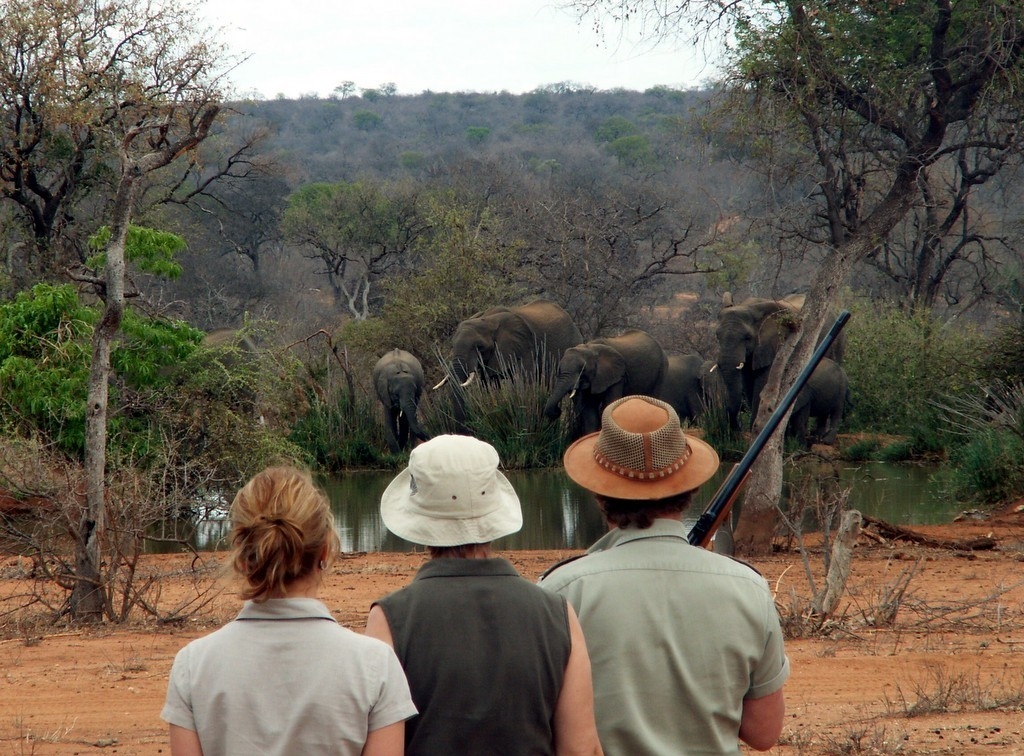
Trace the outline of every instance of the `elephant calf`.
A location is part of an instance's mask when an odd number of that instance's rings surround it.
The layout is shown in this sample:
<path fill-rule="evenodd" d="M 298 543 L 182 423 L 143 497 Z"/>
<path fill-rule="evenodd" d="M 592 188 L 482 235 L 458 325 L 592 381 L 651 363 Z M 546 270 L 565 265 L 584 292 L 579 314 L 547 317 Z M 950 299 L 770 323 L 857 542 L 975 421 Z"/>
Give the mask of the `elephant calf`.
<path fill-rule="evenodd" d="M 698 354 L 669 354 L 667 360 L 667 369 L 658 398 L 670 404 L 675 410 L 681 421 L 696 422 L 704 412 L 706 405 L 702 383 L 702 372 L 703 360 Z"/>
<path fill-rule="evenodd" d="M 787 435 L 793 437 L 802 445 L 807 447 L 814 443 L 831 445 L 835 444 L 839 427 L 849 395 L 849 389 L 847 376 L 842 366 L 833 360 L 826 357 L 817 365 L 795 402 L 787 429 Z M 808 436 L 808 421 L 813 418 L 815 422 L 814 431 Z"/>
<path fill-rule="evenodd" d="M 418 405 L 424 387 L 425 377 L 421 364 L 415 356 L 404 350 L 396 348 L 380 358 L 373 368 L 372 379 L 378 398 L 383 406 L 386 440 L 392 453 L 404 450 L 408 444 L 410 435 L 422 441 L 430 439 L 419 424 L 417 416 Z"/>

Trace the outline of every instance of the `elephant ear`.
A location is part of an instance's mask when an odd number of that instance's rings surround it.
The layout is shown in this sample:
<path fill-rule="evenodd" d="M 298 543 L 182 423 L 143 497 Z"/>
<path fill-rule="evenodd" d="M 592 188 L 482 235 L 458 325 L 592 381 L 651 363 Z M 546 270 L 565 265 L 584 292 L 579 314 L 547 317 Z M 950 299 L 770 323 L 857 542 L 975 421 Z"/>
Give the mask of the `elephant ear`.
<path fill-rule="evenodd" d="M 496 334 L 495 347 L 506 356 L 518 356 L 527 359 L 532 359 L 536 344 L 536 334 L 528 322 L 520 316 L 506 310 L 507 315 L 500 315 L 501 322 Z"/>
<path fill-rule="evenodd" d="M 799 316 L 798 311 L 787 308 L 778 311 L 765 318 L 758 330 L 757 341 L 751 356 L 751 366 L 754 372 L 770 368 L 777 351 L 785 339 L 799 328 Z"/>
<path fill-rule="evenodd" d="M 610 390 L 612 386 L 623 381 L 626 370 L 626 363 L 622 356 L 615 349 L 607 348 L 599 351 L 596 368 L 590 382 L 590 392 L 596 394 L 603 394 Z"/>

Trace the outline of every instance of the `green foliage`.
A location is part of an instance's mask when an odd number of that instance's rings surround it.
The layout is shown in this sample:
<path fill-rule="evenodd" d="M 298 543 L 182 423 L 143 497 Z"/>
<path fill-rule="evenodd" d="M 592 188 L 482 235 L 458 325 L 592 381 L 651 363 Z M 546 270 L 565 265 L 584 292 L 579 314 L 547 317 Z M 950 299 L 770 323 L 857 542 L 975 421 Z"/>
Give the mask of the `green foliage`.
<path fill-rule="evenodd" d="M 993 336 L 984 351 L 979 370 L 982 381 L 988 384 L 1008 384 L 1024 375 L 1024 321 L 1006 325 Z"/>
<path fill-rule="evenodd" d="M 80 305 L 74 288 L 69 285 L 57 286 L 46 284 L 38 284 L 29 292 L 19 292 L 13 301 L 0 306 L 0 363 L 12 355 L 40 359 L 52 349 L 63 343 L 77 340 L 89 334 L 96 317 L 95 311 Z"/>
<path fill-rule="evenodd" d="M 175 256 L 186 248 L 186 241 L 181 237 L 173 233 L 132 225 L 128 229 L 125 247 L 126 260 L 134 264 L 142 271 L 171 279 L 179 279 L 183 268 L 174 260 Z M 88 239 L 89 248 L 96 253 L 85 262 L 93 270 L 103 269 L 106 259 L 105 251 L 110 239 L 111 231 L 109 227 L 104 226 Z"/>
<path fill-rule="evenodd" d="M 397 252 L 405 249 L 422 225 L 417 218 L 415 193 L 407 190 L 401 185 L 357 181 L 332 183 L 317 182 L 304 185 L 290 195 L 281 222 L 281 228 L 287 241 L 310 246 L 320 256 L 340 266 L 340 260 L 374 256 L 375 252 Z"/>
<path fill-rule="evenodd" d="M 562 455 L 569 442 L 569 413 L 565 413 L 557 422 L 549 422 L 542 412 L 549 392 L 547 376 L 541 376 L 541 381 L 529 380 L 518 374 L 497 384 L 476 385 L 466 393 L 467 423 L 471 434 L 492 444 L 497 451 L 504 467 L 512 469 L 556 467 L 561 464 Z"/>
<path fill-rule="evenodd" d="M 881 447 L 877 452 L 876 458 L 881 461 L 891 463 L 905 462 L 913 459 L 919 455 L 912 440 L 908 439 L 902 439 Z"/>
<path fill-rule="evenodd" d="M 166 471 L 170 477 L 196 466 L 233 485 L 271 458 L 298 458 L 299 452 L 276 438 L 273 432 L 259 423 L 262 402 L 281 408 L 295 377 L 286 370 L 272 369 L 261 361 L 230 360 L 230 351 L 199 347 L 203 333 L 183 323 L 150 319 L 130 309 L 125 314 L 121 336 L 113 345 L 108 440 L 110 460 L 153 470 L 173 458 L 183 469 Z M 80 304 L 73 287 L 39 285 L 0 307 L 0 408 L 5 432 L 42 437 L 68 456 L 80 460 L 84 452 L 85 414 L 92 346 L 92 326 L 98 319 L 98 309 Z"/>
<path fill-rule="evenodd" d="M 686 92 L 682 90 L 677 89 L 663 85 L 656 85 L 644 90 L 644 95 L 679 103 L 684 103 L 686 98 Z"/>
<path fill-rule="evenodd" d="M 716 261 L 713 266 L 705 265 L 709 268 L 704 275 L 709 289 L 723 293 L 740 291 L 745 288 L 751 271 L 759 260 L 760 247 L 756 242 L 716 242 L 708 246 L 707 252 Z"/>
<path fill-rule="evenodd" d="M 295 423 L 289 439 L 307 453 L 321 470 L 337 472 L 352 468 L 392 467 L 396 464 L 391 461 L 384 438 L 379 405 L 369 394 L 358 394 L 354 397 L 345 392 L 339 392 L 323 400 L 313 398 L 307 412 Z"/>
<path fill-rule="evenodd" d="M 168 374 L 168 369 L 186 359 L 193 353 L 204 335 L 201 331 L 179 321 L 157 320 L 139 315 L 135 310 L 128 309 L 122 324 L 122 337 L 111 355 L 111 363 L 115 373 L 124 381 L 136 387 L 154 386 L 166 381 Z"/>
<path fill-rule="evenodd" d="M 0 306 L 0 394 L 3 398 L 2 410 L 5 426 L 26 435 L 38 430 L 57 442 L 62 448 L 80 453 L 84 447 L 85 415 L 92 326 L 98 316 L 96 312 L 80 305 L 73 287 L 39 284 L 30 292 L 20 292 L 13 301 Z"/>
<path fill-rule="evenodd" d="M 638 128 L 631 120 L 619 115 L 614 115 L 606 119 L 597 129 L 595 133 L 595 139 L 600 143 L 611 143 L 623 137 L 636 135 L 638 132 Z"/>
<path fill-rule="evenodd" d="M 399 163 L 401 167 L 410 170 L 417 170 L 425 166 L 427 161 L 425 156 L 422 152 L 408 151 L 404 151 L 399 156 Z"/>
<path fill-rule="evenodd" d="M 960 499 L 990 504 L 994 504 L 1012 500 L 1024 491 L 1024 439 L 1017 435 L 995 428 L 985 428 L 969 438 L 965 444 L 952 447 L 950 452 L 951 477 L 955 495 Z"/>
<path fill-rule="evenodd" d="M 849 445 L 843 452 L 843 457 L 851 461 L 867 461 L 873 459 L 880 446 L 879 441 L 875 438 L 863 438 Z"/>
<path fill-rule="evenodd" d="M 1006 381 L 999 380 L 980 391 L 953 396 L 945 407 L 956 442 L 950 445 L 950 475 L 956 495 L 962 499 L 991 503 L 1009 500 L 1024 492 L 1024 379 L 1018 378 Z M 1002 340 L 997 337 L 994 341 L 998 345 Z"/>
<path fill-rule="evenodd" d="M 942 445 L 941 431 L 944 426 L 941 405 L 947 397 L 974 390 L 978 359 L 983 341 L 978 333 L 959 322 L 941 324 L 928 312 L 922 311 L 910 316 L 893 307 L 864 305 L 851 308 L 854 314 L 846 328 L 848 338 L 844 363 L 852 393 L 852 405 L 843 422 L 848 430 L 910 436 L 919 448 L 933 449 Z"/>
<path fill-rule="evenodd" d="M 361 110 L 354 112 L 352 117 L 355 127 L 361 131 L 371 131 L 377 129 L 380 125 L 383 119 L 377 114 L 368 110 Z M 364 97 L 366 96 L 364 91 Z"/>
<path fill-rule="evenodd" d="M 481 144 L 487 140 L 491 132 L 491 128 L 476 126 L 471 126 L 466 129 L 466 137 L 469 142 L 473 144 Z"/>
<path fill-rule="evenodd" d="M 500 246 L 496 219 L 486 212 L 477 216 L 471 208 L 459 204 L 450 196 L 433 197 L 426 203 L 425 216 L 432 233 L 420 239 L 416 247 L 417 265 L 414 271 L 389 278 L 383 282 L 386 298 L 378 317 L 348 323 L 343 331 L 343 340 L 360 352 L 381 354 L 388 349 L 401 346 L 424 360 L 432 356 L 434 345 L 445 343 L 459 322 L 474 313 L 497 304 L 519 304 L 525 295 L 514 272 L 519 259 L 517 249 Z"/>
<path fill-rule="evenodd" d="M 655 158 L 648 138 L 644 135 L 635 135 L 619 137 L 607 145 L 607 150 L 624 165 L 633 168 L 643 168 L 653 165 Z"/>

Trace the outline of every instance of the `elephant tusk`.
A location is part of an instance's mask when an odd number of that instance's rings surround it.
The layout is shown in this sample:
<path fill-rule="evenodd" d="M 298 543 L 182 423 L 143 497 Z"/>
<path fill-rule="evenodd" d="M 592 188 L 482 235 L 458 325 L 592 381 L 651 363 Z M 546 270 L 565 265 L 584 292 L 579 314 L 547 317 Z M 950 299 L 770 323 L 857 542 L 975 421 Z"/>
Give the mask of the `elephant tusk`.
<path fill-rule="evenodd" d="M 739 370 L 743 369 L 744 365 L 744 362 L 740 362 L 736 367 L 737 370 Z"/>
<path fill-rule="evenodd" d="M 448 376 L 446 375 L 443 379 L 434 386 L 433 386 L 432 390 L 436 390 L 441 388 L 448 380 Z"/>
<path fill-rule="evenodd" d="M 469 375 L 466 381 L 461 384 L 462 387 L 466 387 L 470 385 L 474 380 L 476 376 L 476 370 Z"/>
<path fill-rule="evenodd" d="M 711 373 L 716 372 L 714 371 L 718 368 L 718 364 L 717 363 L 713 365 L 712 365 L 709 370 L 708 372 Z"/>
<path fill-rule="evenodd" d="M 571 401 L 575 395 L 576 391 L 575 387 L 574 389 L 573 389 L 569 392 L 568 397 Z"/>

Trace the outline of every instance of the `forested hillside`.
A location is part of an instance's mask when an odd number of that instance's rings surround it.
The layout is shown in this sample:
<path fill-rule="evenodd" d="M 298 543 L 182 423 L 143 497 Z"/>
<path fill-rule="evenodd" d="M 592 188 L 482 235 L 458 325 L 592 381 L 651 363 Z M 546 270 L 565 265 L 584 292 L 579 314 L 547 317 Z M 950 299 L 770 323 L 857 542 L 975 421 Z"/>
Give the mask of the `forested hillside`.
<path fill-rule="evenodd" d="M 336 329 L 346 318 L 378 315 L 386 300 L 384 281 L 415 268 L 414 255 L 398 246 L 375 259 L 351 237 L 344 251 L 327 227 L 321 235 L 282 231 L 282 217 L 290 195 L 311 184 L 359 186 L 364 200 L 414 204 L 429 195 L 450 209 L 462 208 L 468 222 L 486 225 L 487 242 L 515 257 L 520 295 L 546 294 L 565 302 L 589 336 L 631 325 L 658 325 L 651 309 L 698 297 L 711 313 L 724 291 L 767 296 L 783 295 L 807 283 L 804 255 L 816 255 L 804 240 L 769 237 L 764 224 L 775 206 L 813 189 L 794 176 L 767 175 L 757 147 L 733 136 L 727 116 L 708 114 L 715 93 L 662 89 L 605 92 L 556 86 L 526 94 L 430 93 L 402 97 L 376 89 L 345 98 L 236 102 L 218 147 L 258 136 L 244 179 L 223 180 L 197 201 L 203 212 L 176 213 L 168 220 L 190 242 L 181 282 L 170 287 L 163 281 L 153 296 L 202 328 L 239 323 L 244 312 L 277 319 L 289 339 L 318 328 Z M 947 241 L 948 262 L 932 271 L 912 270 L 921 247 L 908 223 L 905 239 L 895 239 L 853 279 L 859 294 L 906 304 L 916 295 L 913 278 L 919 274 L 935 279 L 927 300 L 917 303 L 981 320 L 1015 303 L 1011 283 L 1020 270 L 1015 244 L 1021 228 L 1017 206 L 1009 202 L 1017 177 L 1009 174 L 999 186 L 980 186 L 972 198 L 972 225 Z M 362 228 L 364 248 L 380 242 Z M 361 306 L 362 282 L 369 286 L 367 305 Z M 677 347 L 707 348 L 698 340 Z"/>

